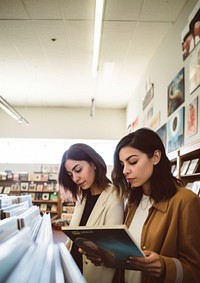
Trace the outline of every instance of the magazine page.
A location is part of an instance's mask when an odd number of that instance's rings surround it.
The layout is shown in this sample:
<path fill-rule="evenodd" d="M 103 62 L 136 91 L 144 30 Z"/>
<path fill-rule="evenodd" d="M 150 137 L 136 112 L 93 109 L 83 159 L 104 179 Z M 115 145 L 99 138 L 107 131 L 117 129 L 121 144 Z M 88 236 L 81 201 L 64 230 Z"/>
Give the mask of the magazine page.
<path fill-rule="evenodd" d="M 77 227 L 62 227 L 63 232 L 78 246 L 84 250 L 88 254 L 101 257 L 106 267 L 118 267 L 128 269 L 135 269 L 135 268 L 126 263 L 130 256 L 139 256 L 144 257 L 144 254 L 140 248 L 136 243 L 130 234 L 126 225 L 116 225 L 111 227 L 106 226 L 98 227 L 100 226 L 94 227 L 79 226 Z"/>

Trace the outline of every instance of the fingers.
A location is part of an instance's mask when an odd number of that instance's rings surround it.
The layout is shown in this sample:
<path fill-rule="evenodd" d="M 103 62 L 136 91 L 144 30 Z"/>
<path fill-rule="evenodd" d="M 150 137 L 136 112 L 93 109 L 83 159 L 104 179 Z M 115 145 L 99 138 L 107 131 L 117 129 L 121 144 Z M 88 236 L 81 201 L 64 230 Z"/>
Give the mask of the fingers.
<path fill-rule="evenodd" d="M 138 257 L 130 257 L 128 261 L 127 262 L 132 266 L 135 268 L 136 268 L 141 271 L 146 272 L 152 276 L 157 277 L 158 277 L 163 273 L 164 267 L 164 262 L 162 257 L 156 253 L 149 251 L 145 251 L 146 258 Z"/>

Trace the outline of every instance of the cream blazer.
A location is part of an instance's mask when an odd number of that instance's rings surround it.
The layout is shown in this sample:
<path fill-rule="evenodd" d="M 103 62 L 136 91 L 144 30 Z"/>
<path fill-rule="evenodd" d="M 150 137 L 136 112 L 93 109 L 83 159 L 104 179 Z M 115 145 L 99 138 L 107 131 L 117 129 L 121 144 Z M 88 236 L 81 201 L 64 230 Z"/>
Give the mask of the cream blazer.
<path fill-rule="evenodd" d="M 87 222 L 86 226 L 95 226 L 110 225 L 123 224 L 124 216 L 124 201 L 119 199 L 116 195 L 112 185 L 110 185 L 102 192 L 97 201 Z M 103 266 L 96 266 L 93 264 L 83 255 L 83 275 L 88 283 L 111 283 L 114 275 L 115 269 L 107 268 Z M 74 211 L 70 226 L 75 226 L 79 225 L 85 206 L 86 200 L 84 199 L 81 203 L 77 203 Z M 67 244 L 68 248 L 71 249 L 71 241 L 68 241 Z"/>

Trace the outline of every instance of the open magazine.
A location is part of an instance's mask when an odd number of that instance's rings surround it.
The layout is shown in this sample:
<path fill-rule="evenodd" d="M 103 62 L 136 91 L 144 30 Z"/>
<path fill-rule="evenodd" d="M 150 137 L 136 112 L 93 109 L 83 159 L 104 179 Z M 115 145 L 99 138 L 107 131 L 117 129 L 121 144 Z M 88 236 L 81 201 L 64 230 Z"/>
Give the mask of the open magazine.
<path fill-rule="evenodd" d="M 127 262 L 130 256 L 135 256 L 144 257 L 144 254 L 131 235 L 126 225 L 116 225 L 111 227 L 109 226 L 97 226 L 93 227 L 85 226 L 72 226 L 74 227 L 67 226 L 63 226 L 62 230 L 77 246 L 81 248 L 89 255 L 99 256 L 107 267 L 130 269 L 135 269 L 134 267 L 130 266 Z"/>

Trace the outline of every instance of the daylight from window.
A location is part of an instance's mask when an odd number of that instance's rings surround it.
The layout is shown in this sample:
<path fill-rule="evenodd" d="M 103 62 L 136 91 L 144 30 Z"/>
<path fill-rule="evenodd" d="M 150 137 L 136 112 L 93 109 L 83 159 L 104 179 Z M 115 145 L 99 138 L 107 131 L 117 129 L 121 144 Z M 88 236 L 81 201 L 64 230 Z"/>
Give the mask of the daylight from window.
<path fill-rule="evenodd" d="M 0 141 L 0 163 L 7 163 L 9 164 L 14 163 L 42 164 L 59 164 L 61 160 L 62 155 L 64 151 L 68 149 L 71 144 L 79 142 L 85 143 L 91 146 L 102 156 L 108 166 L 113 164 L 113 155 L 117 140 L 87 140 L 83 139 L 79 140 L 66 139 L 16 139 L 12 138 L 10 139 L 2 138 Z"/>

